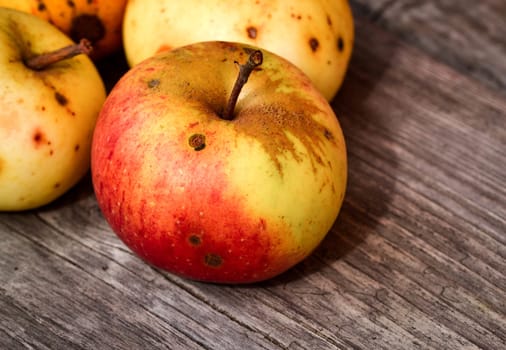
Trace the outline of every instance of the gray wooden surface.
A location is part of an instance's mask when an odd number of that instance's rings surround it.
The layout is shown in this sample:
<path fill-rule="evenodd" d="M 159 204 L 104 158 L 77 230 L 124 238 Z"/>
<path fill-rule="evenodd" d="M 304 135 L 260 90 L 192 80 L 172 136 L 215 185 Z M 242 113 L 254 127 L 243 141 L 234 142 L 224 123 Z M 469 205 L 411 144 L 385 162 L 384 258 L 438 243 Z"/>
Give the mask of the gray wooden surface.
<path fill-rule="evenodd" d="M 149 267 L 133 255 L 109 229 L 96 204 L 89 177 L 61 199 L 44 208 L 26 213 L 0 213 L 0 349 L 473 349 L 506 349 L 506 3 L 502 0 L 467 1 L 352 0 L 356 24 L 355 51 L 345 83 L 333 103 L 345 133 L 349 154 L 349 183 L 346 199 L 338 220 L 318 250 L 300 265 L 272 280 L 251 286 L 221 286 L 188 281 Z M 102 63 L 102 70 L 111 83 L 117 76 L 117 63 Z"/>

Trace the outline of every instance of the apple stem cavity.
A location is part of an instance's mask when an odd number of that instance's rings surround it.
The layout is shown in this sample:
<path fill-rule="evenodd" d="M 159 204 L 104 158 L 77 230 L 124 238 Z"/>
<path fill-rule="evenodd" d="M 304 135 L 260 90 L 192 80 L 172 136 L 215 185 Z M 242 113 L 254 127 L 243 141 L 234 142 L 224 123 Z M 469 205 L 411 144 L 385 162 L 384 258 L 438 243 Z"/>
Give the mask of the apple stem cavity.
<path fill-rule="evenodd" d="M 263 53 L 259 50 L 254 50 L 249 56 L 248 61 L 244 64 L 239 66 L 239 73 L 230 96 L 225 110 L 221 118 L 227 120 L 232 120 L 234 117 L 234 110 L 240 93 L 243 87 L 247 82 L 249 77 L 253 70 L 262 64 L 263 60 Z"/>
<path fill-rule="evenodd" d="M 83 54 L 89 55 L 92 50 L 92 45 L 90 41 L 86 39 L 81 39 L 79 43 L 70 45 L 53 51 L 34 56 L 26 60 L 25 61 L 26 66 L 34 70 L 42 70 L 50 65 L 63 60 L 71 58 L 78 55 Z"/>

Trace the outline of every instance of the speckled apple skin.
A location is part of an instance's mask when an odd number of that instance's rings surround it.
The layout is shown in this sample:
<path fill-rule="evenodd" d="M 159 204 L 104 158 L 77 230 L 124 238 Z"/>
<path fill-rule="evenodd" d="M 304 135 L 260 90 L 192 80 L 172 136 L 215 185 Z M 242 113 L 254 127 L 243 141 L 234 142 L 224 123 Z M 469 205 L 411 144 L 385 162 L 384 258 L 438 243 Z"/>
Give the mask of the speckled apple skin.
<path fill-rule="evenodd" d="M 106 96 L 104 85 L 98 72 L 88 57 L 81 55 L 56 63 L 44 69 L 36 71 L 27 67 L 23 61 L 29 57 L 62 48 L 73 43 L 66 35 L 45 21 L 31 15 L 5 8 L 0 8 L 0 211 L 15 211 L 31 209 L 50 203 L 75 185 L 89 171 L 91 140 L 95 122 Z"/>
<path fill-rule="evenodd" d="M 217 0 L 196 1 L 164 0 L 130 0 L 127 5 L 123 25 L 123 36 L 125 52 L 130 65 L 134 65 L 157 52 L 201 41 L 218 40 L 241 42 L 257 46 L 275 53 L 287 59 L 303 70 L 310 78 L 313 83 L 328 100 L 332 99 L 342 84 L 352 52 L 354 37 L 354 23 L 348 0 L 241 0 L 237 1 Z"/>
<path fill-rule="evenodd" d="M 240 95 L 233 120 L 227 121 L 220 118 L 238 72 L 237 65 L 244 63 L 253 48 L 242 44 L 223 42 L 207 42 L 187 46 L 154 56 L 133 68 L 120 80 L 108 97 L 97 122 L 92 147 L 92 180 L 100 208 L 114 231 L 134 252 L 153 265 L 188 278 L 219 283 L 249 283 L 267 279 L 282 273 L 309 255 L 326 235 L 338 215 L 345 194 L 347 167 L 345 142 L 337 119 L 328 103 L 299 69 L 282 58 L 264 50 L 264 63 L 253 72 Z"/>

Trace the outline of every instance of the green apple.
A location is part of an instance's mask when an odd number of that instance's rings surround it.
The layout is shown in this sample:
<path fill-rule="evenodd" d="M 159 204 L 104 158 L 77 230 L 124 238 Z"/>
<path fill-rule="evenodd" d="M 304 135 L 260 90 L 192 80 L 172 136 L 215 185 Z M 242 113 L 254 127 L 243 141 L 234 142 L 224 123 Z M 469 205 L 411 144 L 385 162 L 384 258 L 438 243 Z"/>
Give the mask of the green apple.
<path fill-rule="evenodd" d="M 301 68 L 325 97 L 330 101 L 341 85 L 347 69 L 352 50 L 354 36 L 353 19 L 348 0 L 306 0 L 234 1 L 212 0 L 203 1 L 195 0 L 130 0 L 127 4 L 123 25 L 123 41 L 128 62 L 132 66 L 158 52 L 200 41 L 217 40 L 243 42 L 263 48 L 282 56 Z"/>
<path fill-rule="evenodd" d="M 93 184 L 100 208 L 115 233 L 138 255 L 153 265 L 190 279 L 226 283 L 247 283 L 268 279 L 285 271 L 309 255 L 326 235 L 336 219 L 345 193 L 347 170 L 345 142 L 339 123 L 329 104 L 301 70 L 281 57 L 262 49 L 238 43 L 213 41 L 193 44 L 155 55 L 134 67 L 124 75 L 110 93 L 99 116 L 93 138 L 91 168 Z"/>
<path fill-rule="evenodd" d="M 87 56 L 79 53 L 89 51 L 84 42 L 76 45 L 58 29 L 47 22 L 32 15 L 0 7 L 0 211 L 26 210 L 44 205 L 60 196 L 77 182 L 89 170 L 91 139 L 96 119 L 106 96 L 103 83 L 94 65 Z M 63 59 L 68 56 L 73 58 Z"/>

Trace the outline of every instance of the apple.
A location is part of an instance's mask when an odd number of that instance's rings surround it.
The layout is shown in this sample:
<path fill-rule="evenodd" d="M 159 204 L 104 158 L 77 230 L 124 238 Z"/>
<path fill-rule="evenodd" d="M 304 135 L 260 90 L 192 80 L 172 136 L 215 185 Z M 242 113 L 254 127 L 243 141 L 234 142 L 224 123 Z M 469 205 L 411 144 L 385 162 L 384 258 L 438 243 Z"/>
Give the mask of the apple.
<path fill-rule="evenodd" d="M 164 0 L 129 0 L 125 10 L 123 26 L 123 36 L 124 48 L 128 62 L 132 66 L 161 51 L 201 41 L 218 40 L 242 42 L 266 49 L 287 59 L 303 70 L 326 98 L 331 100 L 340 87 L 346 73 L 352 50 L 354 36 L 353 19 L 348 0 L 306 0 L 302 1 L 282 0 L 260 1 L 241 1 L 229 2 L 220 0 L 194 1 Z"/>
<path fill-rule="evenodd" d="M 86 38 L 92 42 L 94 49 L 90 56 L 93 60 L 98 60 L 110 55 L 121 50 L 122 44 L 122 24 L 124 12 L 127 0 L 92 1 L 86 0 L 74 0 L 70 1 L 52 0 L 0 0 L 0 7 L 7 7 L 30 13 L 43 19 L 49 22 L 57 27 L 77 42 L 81 39 Z"/>
<path fill-rule="evenodd" d="M 84 40 L 78 44 L 74 44 L 71 39 L 49 23 L 29 14 L 5 8 L 0 9 L 0 211 L 26 210 L 44 205 L 57 198 L 75 184 L 89 170 L 92 133 L 100 109 L 105 99 L 104 85 L 92 61 L 85 55 L 90 49 Z"/>
<path fill-rule="evenodd" d="M 240 43 L 212 41 L 192 44 L 152 56 L 134 67 L 123 76 L 109 94 L 98 118 L 92 144 L 91 169 L 93 185 L 99 206 L 111 228 L 136 254 L 152 265 L 190 279 L 220 283 L 249 283 L 268 279 L 285 271 L 309 255 L 326 235 L 336 219 L 345 193 L 347 170 L 345 142 L 339 123 L 329 104 L 301 70 L 283 58 L 268 51 Z"/>

